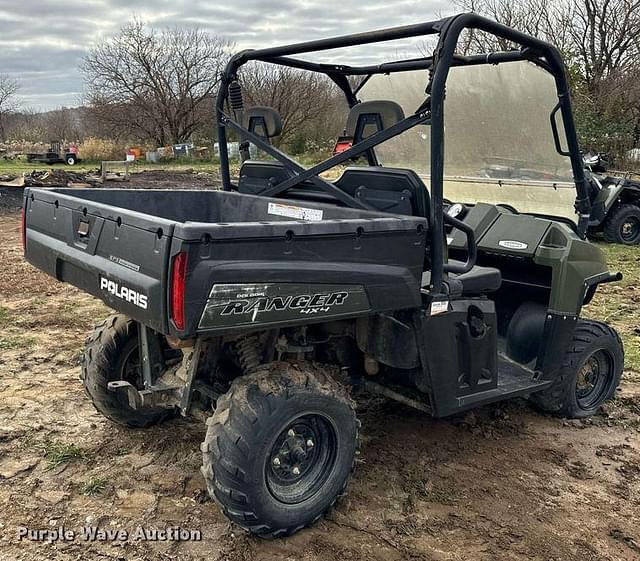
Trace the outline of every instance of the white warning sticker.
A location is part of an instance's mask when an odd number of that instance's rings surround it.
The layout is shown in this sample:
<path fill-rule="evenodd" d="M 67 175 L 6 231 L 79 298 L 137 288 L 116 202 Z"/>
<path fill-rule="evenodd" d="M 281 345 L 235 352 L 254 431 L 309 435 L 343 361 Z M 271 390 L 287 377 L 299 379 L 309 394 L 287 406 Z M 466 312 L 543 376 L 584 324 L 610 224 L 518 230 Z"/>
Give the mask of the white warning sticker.
<path fill-rule="evenodd" d="M 268 214 L 282 216 L 301 220 L 314 221 L 321 221 L 323 218 L 323 210 L 276 203 L 268 203 Z"/>
<path fill-rule="evenodd" d="M 448 301 L 432 301 L 431 306 L 430 315 L 433 316 L 445 313 L 448 311 L 449 303 Z"/>

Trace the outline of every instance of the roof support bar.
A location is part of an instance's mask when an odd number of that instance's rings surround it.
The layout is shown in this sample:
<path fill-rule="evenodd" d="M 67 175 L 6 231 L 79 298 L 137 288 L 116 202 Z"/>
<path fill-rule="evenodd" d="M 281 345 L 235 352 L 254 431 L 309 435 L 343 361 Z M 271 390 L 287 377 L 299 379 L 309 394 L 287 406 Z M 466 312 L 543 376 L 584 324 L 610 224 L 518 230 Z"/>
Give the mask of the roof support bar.
<path fill-rule="evenodd" d="M 433 57 L 425 57 L 408 60 L 395 61 L 376 65 L 365 66 L 331 65 L 324 63 L 319 63 L 288 57 L 277 57 L 270 59 L 255 59 L 262 62 L 304 70 L 329 74 L 342 74 L 346 76 L 365 76 L 371 74 L 388 74 L 416 70 L 425 70 L 433 67 Z M 502 51 L 468 56 L 454 55 L 451 66 L 470 66 L 486 64 L 495 64 L 527 60 L 532 57 L 527 56 L 526 51 L 515 50 L 511 51 Z"/>
<path fill-rule="evenodd" d="M 292 45 L 245 51 L 240 55 L 245 55 L 247 60 L 265 60 L 283 56 L 293 55 L 308 52 L 315 52 L 334 49 L 394 40 L 426 35 L 431 35 L 439 33 L 441 27 L 446 18 L 442 20 L 361 33 L 294 44 Z"/>

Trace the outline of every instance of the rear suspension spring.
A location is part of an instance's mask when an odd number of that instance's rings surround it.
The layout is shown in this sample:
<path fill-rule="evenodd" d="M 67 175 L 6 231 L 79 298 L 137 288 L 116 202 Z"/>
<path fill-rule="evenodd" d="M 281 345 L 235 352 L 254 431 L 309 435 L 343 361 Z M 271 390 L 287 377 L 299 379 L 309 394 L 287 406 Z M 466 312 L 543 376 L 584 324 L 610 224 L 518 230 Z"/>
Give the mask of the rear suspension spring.
<path fill-rule="evenodd" d="M 262 362 L 259 342 L 257 337 L 246 337 L 235 343 L 235 348 L 238 358 L 239 364 L 244 375 L 250 374 L 258 368 Z"/>

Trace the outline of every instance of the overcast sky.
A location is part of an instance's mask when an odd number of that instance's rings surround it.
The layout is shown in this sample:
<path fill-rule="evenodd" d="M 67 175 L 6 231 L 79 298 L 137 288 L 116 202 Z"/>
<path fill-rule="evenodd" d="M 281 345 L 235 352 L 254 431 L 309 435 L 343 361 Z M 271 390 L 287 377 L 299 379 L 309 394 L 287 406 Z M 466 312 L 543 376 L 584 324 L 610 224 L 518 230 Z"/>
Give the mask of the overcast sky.
<path fill-rule="evenodd" d="M 134 16 L 140 17 L 155 27 L 197 26 L 235 42 L 237 48 L 255 48 L 363 31 L 430 20 L 452 12 L 451 3 L 441 0 L 250 0 L 193 2 L 185 0 L 156 0 L 152 2 L 120 0 L 0 0 L 0 73 L 8 73 L 22 83 L 21 95 L 23 106 L 41 109 L 80 105 L 83 83 L 78 67 L 84 55 L 91 46 L 116 33 L 121 26 Z M 375 60 L 380 51 L 372 51 L 372 47 L 361 47 L 350 52 L 350 59 L 341 62 Z M 389 49 L 404 50 L 404 45 L 395 45 Z"/>

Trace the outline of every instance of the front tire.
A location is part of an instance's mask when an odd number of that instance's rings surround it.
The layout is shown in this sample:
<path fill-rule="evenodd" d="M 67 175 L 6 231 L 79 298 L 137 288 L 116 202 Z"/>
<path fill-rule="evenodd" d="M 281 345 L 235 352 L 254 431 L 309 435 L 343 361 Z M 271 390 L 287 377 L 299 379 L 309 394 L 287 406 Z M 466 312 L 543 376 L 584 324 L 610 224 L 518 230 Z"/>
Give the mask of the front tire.
<path fill-rule="evenodd" d="M 583 418 L 596 414 L 603 402 L 612 398 L 620 383 L 624 362 L 624 351 L 622 343 L 616 331 L 602 322 L 586 320 L 580 320 L 576 327 L 572 343 L 565 354 L 562 366 L 552 386 L 531 396 L 531 401 L 542 411 L 570 418 Z"/>
<path fill-rule="evenodd" d="M 607 241 L 611 243 L 618 243 L 626 245 L 636 245 L 640 243 L 640 207 L 633 204 L 622 204 L 614 209 L 611 214 L 607 219 L 604 228 L 604 236 Z"/>
<path fill-rule="evenodd" d="M 165 408 L 148 408 L 134 409 L 130 406 L 126 395 L 121 392 L 115 392 L 108 389 L 108 382 L 124 380 L 128 381 L 138 389 L 142 389 L 141 372 L 138 356 L 138 338 L 136 322 L 122 315 L 113 315 L 97 326 L 91 336 L 87 339 L 82 361 L 81 377 L 87 394 L 98 411 L 113 422 L 133 428 L 145 428 L 158 423 L 173 415 L 173 410 Z"/>
<path fill-rule="evenodd" d="M 235 379 L 228 393 L 218 399 L 214 415 L 207 421 L 208 428 L 205 440 L 202 445 L 203 465 L 202 471 L 210 494 L 221 507 L 227 517 L 242 527 L 264 538 L 272 538 L 290 535 L 322 517 L 333 505 L 345 488 L 354 464 L 358 443 L 358 423 L 353 404 L 346 390 L 316 366 L 306 363 L 275 362 L 261 367 L 254 373 Z"/>
<path fill-rule="evenodd" d="M 74 166 L 77 162 L 77 159 L 75 155 L 68 155 L 66 158 L 66 164 L 70 166 Z"/>

